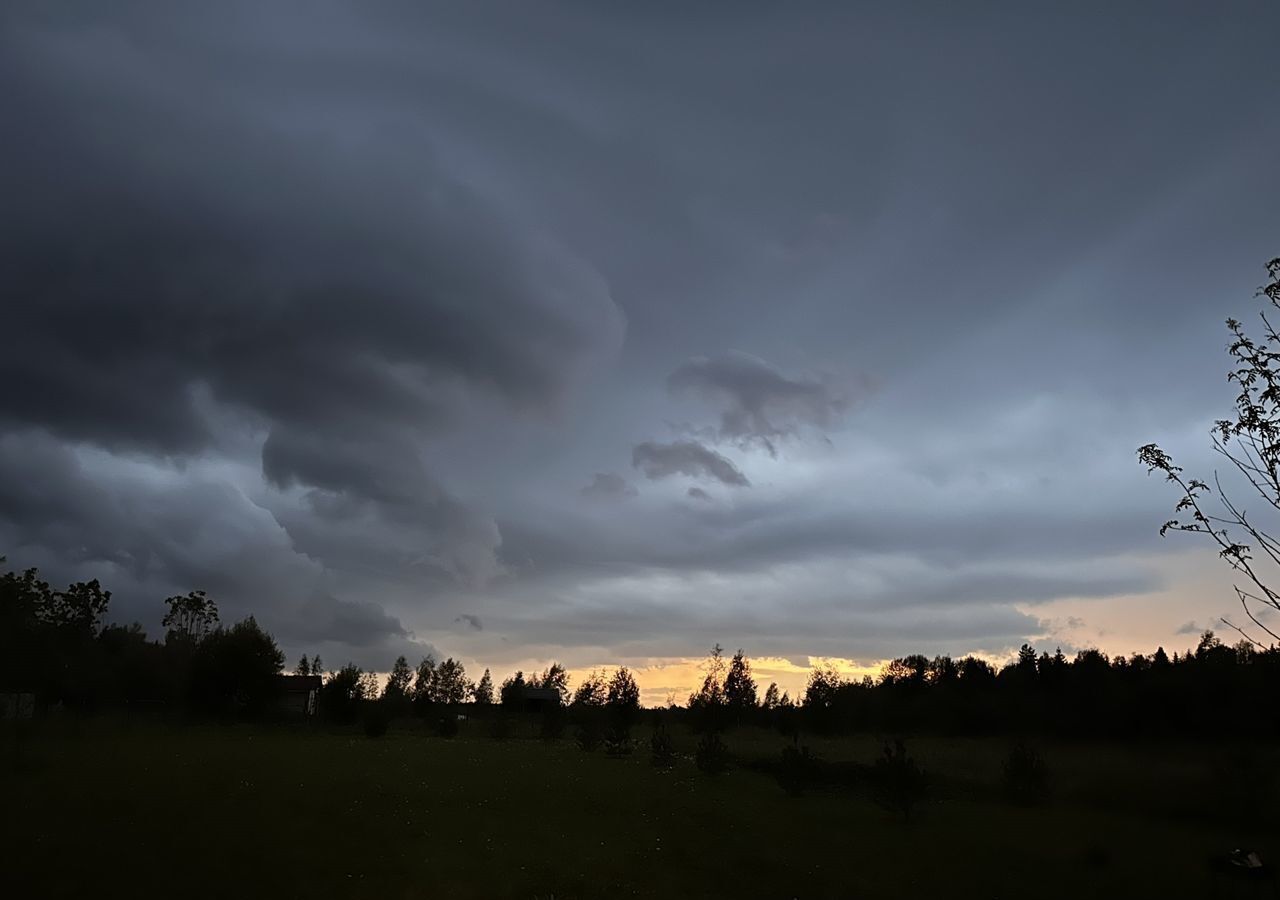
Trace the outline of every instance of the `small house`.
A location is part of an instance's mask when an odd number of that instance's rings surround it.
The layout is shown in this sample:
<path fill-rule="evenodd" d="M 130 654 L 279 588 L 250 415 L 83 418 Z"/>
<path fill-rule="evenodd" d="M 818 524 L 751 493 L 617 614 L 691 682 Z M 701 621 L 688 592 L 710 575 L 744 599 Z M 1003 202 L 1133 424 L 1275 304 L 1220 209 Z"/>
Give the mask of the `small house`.
<path fill-rule="evenodd" d="M 277 709 L 282 713 L 291 717 L 307 718 L 316 714 L 319 691 L 322 685 L 322 677 L 318 675 L 276 675 Z"/>
<path fill-rule="evenodd" d="M 558 690 L 554 688 L 538 688 L 525 686 L 521 694 L 521 708 L 524 712 L 541 714 L 550 708 L 558 708 L 561 704 L 561 696 Z"/>

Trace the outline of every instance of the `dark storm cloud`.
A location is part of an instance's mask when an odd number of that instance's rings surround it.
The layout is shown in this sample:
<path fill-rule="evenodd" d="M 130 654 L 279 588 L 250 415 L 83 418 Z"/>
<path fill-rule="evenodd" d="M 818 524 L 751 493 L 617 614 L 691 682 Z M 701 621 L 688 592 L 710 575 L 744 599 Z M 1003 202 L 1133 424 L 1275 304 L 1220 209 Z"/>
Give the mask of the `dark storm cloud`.
<path fill-rule="evenodd" d="M 850 396 L 826 381 L 807 377 L 790 378 L 764 361 L 745 353 L 735 352 L 714 359 L 700 358 L 692 360 L 678 368 L 668 376 L 667 385 L 672 392 L 697 394 L 718 407 L 720 416 L 718 434 L 720 438 L 749 443 L 756 440 L 773 454 L 777 440 L 794 435 L 803 425 L 823 429 L 837 421 L 850 405 Z"/>
<path fill-rule="evenodd" d="M 225 439 L 226 410 L 267 434 L 262 469 L 272 484 L 313 486 L 312 508 L 321 518 L 348 519 L 356 511 L 416 530 L 420 545 L 410 555 L 461 575 L 482 567 L 498 542 L 493 529 L 426 475 L 415 443 L 447 427 L 456 409 L 487 396 L 517 411 L 552 412 L 583 363 L 617 344 L 622 321 L 602 279 L 584 263 L 459 180 L 437 160 L 428 130 L 398 125 L 382 101 L 367 107 L 286 78 L 264 58 L 258 86 L 207 64 L 240 51 L 216 28 L 206 40 L 181 32 L 188 49 L 150 41 L 150 25 L 126 19 L 95 30 L 34 16 L 5 30 L 0 76 L 8 86 L 0 105 L 12 136 L 0 148 L 0 190 L 7 200 L 0 224 L 0 268 L 10 333 L 22 334 L 0 361 L 0 422 L 123 451 L 184 455 L 216 449 Z M 326 541 L 322 529 L 294 520 L 289 531 L 304 549 L 339 561 L 340 541 Z M 292 92 L 293 113 L 263 114 L 258 90 Z"/>
<path fill-rule="evenodd" d="M 1026 604 L 1162 590 L 1155 531 L 1168 499 L 1134 469 L 1132 447 L 1168 437 L 1197 447 L 1224 404 L 1220 319 L 1249 314 L 1249 295 L 1276 250 L 1266 197 L 1280 189 L 1269 46 L 1274 10 L 1246 4 L 1233 16 L 1179 4 L 1157 17 L 1116 3 L 1028 14 L 1015 5 L 909 13 L 831 3 L 799 16 L 781 5 L 739 4 L 730 17 L 701 6 L 512 6 L 496 17 L 477 4 L 5 4 L 0 12 L 0 298 L 7 341 L 0 362 L 0 555 L 116 586 L 121 614 L 146 615 L 168 591 L 208 588 L 231 615 L 254 611 L 296 649 L 377 664 L 420 647 L 433 626 L 462 646 L 546 644 L 548 654 L 585 647 L 699 651 L 739 622 L 752 651 L 869 653 L 1014 647 L 1047 626 Z M 623 505 L 583 499 L 628 496 L 616 466 L 632 448 L 646 477 L 690 476 L 753 490 L 670 494 L 655 484 Z M 698 411 L 677 443 L 653 443 L 677 403 Z M 789 451 L 724 458 L 714 445 Z"/>
<path fill-rule="evenodd" d="M 253 613 L 286 645 L 324 641 L 371 649 L 410 635 L 402 623 L 374 602 L 333 597 L 320 568 L 294 553 L 289 540 L 271 514 L 213 472 L 190 469 L 158 472 L 138 462 L 124 462 L 101 452 L 72 452 L 44 433 L 30 432 L 0 436 L 0 545 L 40 564 L 61 581 L 84 576 L 105 564 L 104 580 L 115 590 L 110 613 L 114 620 L 156 620 L 163 596 L 196 588 L 207 590 L 229 622 Z"/>
<path fill-rule="evenodd" d="M 625 478 L 615 473 L 596 473 L 591 483 L 581 488 L 580 492 L 583 496 L 607 498 L 623 498 L 636 496 L 638 492 L 636 488 L 628 483 Z"/>
<path fill-rule="evenodd" d="M 750 485 L 749 480 L 727 457 L 694 441 L 681 440 L 669 443 L 644 442 L 634 447 L 632 457 L 632 465 L 641 470 L 647 478 L 655 480 L 678 474 L 694 477 L 707 477 L 730 486 L 746 487 Z"/>
<path fill-rule="evenodd" d="M 409 128 L 391 142 L 371 139 L 390 124 L 372 110 L 362 115 L 339 100 L 297 85 L 299 105 L 333 104 L 347 133 L 331 131 L 339 123 L 260 114 L 250 85 L 215 77 L 199 61 L 182 64 L 166 49 L 109 32 L 9 29 L 1 75 L 10 87 L 1 102 L 13 136 L 0 150 L 0 180 L 7 201 L 0 242 L 6 300 L 24 340 L 0 364 L 0 377 L 24 388 L 6 393 L 0 416 L 106 445 L 179 452 L 199 448 L 213 440 L 192 396 L 198 390 L 267 421 L 309 430 L 339 421 L 343 430 L 375 428 L 388 420 L 427 429 L 439 422 L 460 388 L 488 391 L 520 409 L 552 406 L 582 359 L 617 339 L 621 320 L 596 273 L 459 182 L 435 159 L 428 133 Z M 201 94 L 219 97 L 217 104 L 190 103 Z M 218 48 L 196 45 L 197 58 Z M 361 141 L 358 156 L 345 142 Z"/>

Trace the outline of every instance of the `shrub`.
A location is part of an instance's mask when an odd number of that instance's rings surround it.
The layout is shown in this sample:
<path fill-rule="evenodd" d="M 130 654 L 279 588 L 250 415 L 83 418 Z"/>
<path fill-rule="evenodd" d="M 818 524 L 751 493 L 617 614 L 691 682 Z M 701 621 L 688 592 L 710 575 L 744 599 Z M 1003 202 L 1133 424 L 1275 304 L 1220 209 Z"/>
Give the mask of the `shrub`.
<path fill-rule="evenodd" d="M 1041 754 L 1034 748 L 1020 741 L 1011 750 L 1003 765 L 1003 779 L 1005 794 L 1012 802 L 1024 805 L 1033 805 L 1043 803 L 1048 799 L 1048 785 L 1049 775 L 1048 768 Z"/>
<path fill-rule="evenodd" d="M 924 772 L 907 753 L 904 742 L 899 738 L 891 745 L 886 743 L 881 757 L 876 762 L 873 771 L 878 802 L 887 809 L 901 813 L 905 820 L 909 822 L 915 807 L 926 794 L 926 777 Z"/>
<path fill-rule="evenodd" d="M 799 746 L 790 744 L 783 747 L 781 754 L 781 762 L 776 773 L 779 784 L 791 796 L 799 796 L 819 780 L 821 762 L 808 746 Z"/>
<path fill-rule="evenodd" d="M 664 725 L 660 723 L 650 740 L 651 758 L 652 765 L 660 769 L 669 769 L 673 767 L 678 759 L 673 742 Z"/>
<path fill-rule="evenodd" d="M 575 735 L 575 740 L 581 750 L 585 752 L 593 752 L 600 747 L 602 739 L 602 733 L 595 720 L 586 720 L 578 728 Z"/>
<path fill-rule="evenodd" d="M 612 757 L 621 757 L 629 755 L 633 752 L 634 745 L 630 735 L 630 729 L 621 724 L 616 724 L 607 731 L 604 738 L 606 753 Z"/>
<path fill-rule="evenodd" d="M 700 740 L 695 753 L 695 762 L 698 768 L 705 773 L 713 775 L 722 773 L 728 770 L 730 766 L 730 757 L 728 747 L 718 731 L 709 731 Z"/>

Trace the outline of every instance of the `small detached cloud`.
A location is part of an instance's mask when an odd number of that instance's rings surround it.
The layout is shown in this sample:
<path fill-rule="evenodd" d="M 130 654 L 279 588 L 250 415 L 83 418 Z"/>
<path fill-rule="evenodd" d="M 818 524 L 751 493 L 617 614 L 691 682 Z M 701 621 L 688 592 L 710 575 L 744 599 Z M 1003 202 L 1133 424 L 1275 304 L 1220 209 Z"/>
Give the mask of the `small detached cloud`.
<path fill-rule="evenodd" d="M 686 393 L 701 397 L 720 408 L 719 438 L 745 445 L 758 441 L 772 455 L 776 455 L 775 441 L 797 434 L 804 425 L 822 429 L 839 420 L 851 404 L 852 396 L 823 379 L 800 377 L 791 379 L 766 362 L 746 353 L 733 352 L 717 358 L 694 358 L 668 375 L 667 384 L 671 393 Z"/>
<path fill-rule="evenodd" d="M 477 615 L 471 614 L 461 614 L 454 619 L 455 624 L 462 624 L 475 631 L 483 631 L 483 625 L 481 620 Z"/>
<path fill-rule="evenodd" d="M 639 491 L 624 478 L 616 473 L 596 473 L 591 483 L 581 488 L 580 492 L 583 496 L 599 498 L 627 498 L 636 496 Z"/>
<path fill-rule="evenodd" d="M 1182 625 L 1176 630 L 1175 634 L 1180 635 L 1187 635 L 1200 636 L 1203 632 L 1214 629 L 1218 624 L 1215 620 L 1204 624 L 1199 624 L 1194 621 L 1188 621 Z"/>
<path fill-rule="evenodd" d="M 706 502 L 711 502 L 713 499 L 711 495 L 701 488 L 695 486 L 688 488 L 687 495 L 689 498 Z"/>
<path fill-rule="evenodd" d="M 702 477 L 710 478 L 730 486 L 741 487 L 750 486 L 749 480 L 727 457 L 694 441 L 683 440 L 669 443 L 643 442 L 633 449 L 633 466 L 641 470 L 648 479 L 655 480 L 679 474 L 697 478 Z"/>

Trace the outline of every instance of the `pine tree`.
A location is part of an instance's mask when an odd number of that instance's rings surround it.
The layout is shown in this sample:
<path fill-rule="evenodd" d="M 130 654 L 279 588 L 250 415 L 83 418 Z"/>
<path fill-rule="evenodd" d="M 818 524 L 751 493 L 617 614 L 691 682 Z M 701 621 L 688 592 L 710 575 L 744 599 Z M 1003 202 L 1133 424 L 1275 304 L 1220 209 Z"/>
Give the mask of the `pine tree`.
<path fill-rule="evenodd" d="M 729 670 L 724 682 L 724 696 L 726 705 L 741 717 L 757 706 L 757 685 L 750 673 L 750 666 L 743 651 L 739 649 L 730 663 Z"/>
<path fill-rule="evenodd" d="M 295 674 L 301 676 L 307 676 L 311 674 L 310 664 L 307 655 L 303 654 L 299 660 L 295 668 Z"/>
<path fill-rule="evenodd" d="M 474 702 L 478 705 L 488 706 L 493 704 L 494 700 L 494 688 L 490 670 L 486 668 L 481 678 L 474 688 L 473 695 Z"/>
<path fill-rule="evenodd" d="M 766 710 L 772 710 L 777 708 L 780 703 L 780 699 L 779 690 L 776 682 L 771 682 L 766 690 L 762 704 L 762 708 Z"/>

